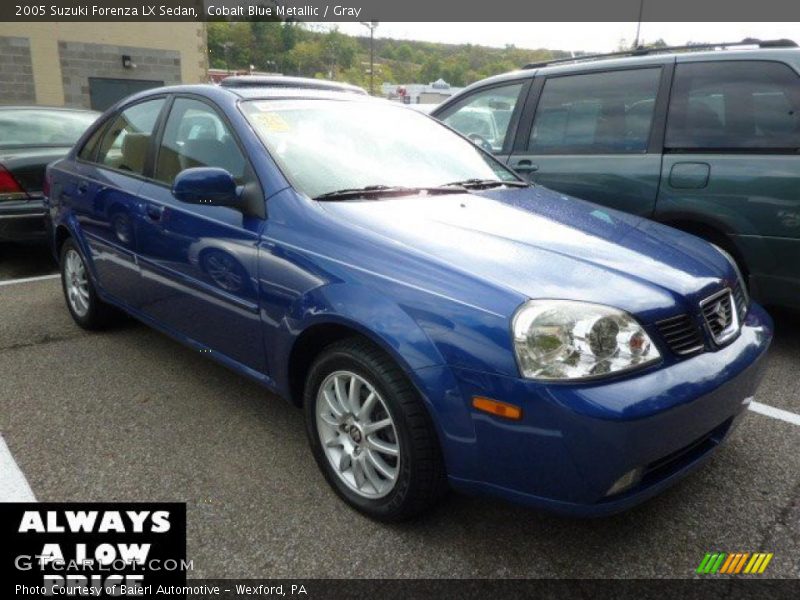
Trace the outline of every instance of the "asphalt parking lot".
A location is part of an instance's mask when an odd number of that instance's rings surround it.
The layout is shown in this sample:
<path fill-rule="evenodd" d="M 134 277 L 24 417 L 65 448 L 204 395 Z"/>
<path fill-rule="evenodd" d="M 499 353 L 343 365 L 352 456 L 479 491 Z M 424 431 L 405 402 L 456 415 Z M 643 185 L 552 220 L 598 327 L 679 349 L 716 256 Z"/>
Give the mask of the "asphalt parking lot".
<path fill-rule="evenodd" d="M 188 506 L 188 554 L 196 569 L 189 577 L 690 577 L 707 551 L 775 553 L 764 577 L 800 577 L 800 425 L 753 412 L 708 465 L 662 495 L 627 513 L 595 521 L 566 519 L 488 499 L 451 495 L 437 511 L 416 522 L 387 527 L 371 522 L 348 508 L 328 489 L 307 448 L 301 412 L 270 395 L 261 388 L 162 335 L 134 322 L 100 334 L 87 334 L 72 323 L 65 308 L 58 278 L 12 281 L 45 275 L 54 269 L 43 249 L 0 247 L 0 432 L 39 501 L 186 501 Z M 775 312 L 777 336 L 770 353 L 767 376 L 756 398 L 759 402 L 800 415 L 800 314 Z"/>

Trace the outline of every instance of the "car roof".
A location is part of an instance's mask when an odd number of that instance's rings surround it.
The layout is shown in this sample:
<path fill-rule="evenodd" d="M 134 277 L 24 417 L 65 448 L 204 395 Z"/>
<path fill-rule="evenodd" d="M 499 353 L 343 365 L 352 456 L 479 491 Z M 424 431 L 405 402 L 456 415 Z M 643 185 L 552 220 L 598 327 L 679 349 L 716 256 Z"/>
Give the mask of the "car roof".
<path fill-rule="evenodd" d="M 157 96 L 167 94 L 193 94 L 200 95 L 219 102 L 224 102 L 226 98 L 231 99 L 254 100 L 261 99 L 265 100 L 276 99 L 324 99 L 356 101 L 390 102 L 384 99 L 360 94 L 300 87 L 272 87 L 268 86 L 226 87 L 214 84 L 184 84 L 154 88 L 136 93 L 121 100 L 108 110 L 113 112 L 118 110 L 122 107 L 144 100 L 152 96 Z"/>
<path fill-rule="evenodd" d="M 385 99 L 358 94 L 345 93 L 327 90 L 302 88 L 282 87 L 276 88 L 244 87 L 242 88 L 224 88 L 228 91 L 233 93 L 243 99 L 249 100 L 255 99 L 331 99 L 353 101 L 380 101 Z"/>
<path fill-rule="evenodd" d="M 541 66 L 537 66 L 522 71 L 532 71 L 537 75 L 546 75 L 578 71 L 607 70 L 632 66 L 658 65 L 674 62 L 696 62 L 740 60 L 778 60 L 796 63 L 800 58 L 800 49 L 770 49 L 748 49 L 710 50 L 687 52 L 670 52 L 649 54 L 641 56 L 628 56 L 604 58 L 594 60 L 580 61 Z"/>
<path fill-rule="evenodd" d="M 251 87 L 266 88 L 280 88 L 313 89 L 335 91 L 365 95 L 368 93 L 363 88 L 347 83 L 328 80 L 276 75 L 269 76 L 249 75 L 240 75 L 225 77 L 219 85 L 226 88 L 247 88 Z"/>
<path fill-rule="evenodd" d="M 713 49 L 681 52 L 675 51 L 654 52 L 649 54 L 602 57 L 577 57 L 553 63 L 532 64 L 527 67 L 489 77 L 471 84 L 449 98 L 439 106 L 444 107 L 452 106 L 454 102 L 477 89 L 506 83 L 523 82 L 538 76 L 544 76 L 609 70 L 650 65 L 654 66 L 673 63 L 738 60 L 768 60 L 785 62 L 792 65 L 800 73 L 800 47 L 777 47 Z"/>

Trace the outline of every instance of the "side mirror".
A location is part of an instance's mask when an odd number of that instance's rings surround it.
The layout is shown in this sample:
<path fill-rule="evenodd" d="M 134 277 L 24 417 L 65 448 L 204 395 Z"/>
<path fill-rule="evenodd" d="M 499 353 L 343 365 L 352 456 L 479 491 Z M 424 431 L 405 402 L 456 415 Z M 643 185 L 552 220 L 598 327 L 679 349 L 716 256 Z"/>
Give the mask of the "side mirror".
<path fill-rule="evenodd" d="M 214 167 L 196 167 L 183 170 L 175 178 L 172 188 L 172 194 L 178 200 L 186 203 L 241 208 L 242 202 L 237 185 L 232 175 L 225 169 Z"/>

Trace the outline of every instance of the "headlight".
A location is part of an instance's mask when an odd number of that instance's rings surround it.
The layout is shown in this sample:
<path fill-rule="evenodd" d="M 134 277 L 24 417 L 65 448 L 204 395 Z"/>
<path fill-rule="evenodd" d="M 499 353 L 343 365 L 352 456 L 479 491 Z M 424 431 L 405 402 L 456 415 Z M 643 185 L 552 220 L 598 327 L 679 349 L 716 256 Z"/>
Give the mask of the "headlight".
<path fill-rule="evenodd" d="M 744 297 L 745 302 L 745 306 L 749 306 L 750 303 L 749 292 L 740 269 L 736 261 L 731 254 L 715 244 L 710 244 L 727 260 L 735 272 L 739 285 Z"/>
<path fill-rule="evenodd" d="M 515 351 L 521 374 L 527 378 L 545 380 L 581 379 L 599 377 L 643 366 L 659 359 L 660 354 L 645 331 L 632 316 L 623 311 L 606 306 L 573 301 L 549 300 L 530 300 L 519 308 L 512 322 Z"/>

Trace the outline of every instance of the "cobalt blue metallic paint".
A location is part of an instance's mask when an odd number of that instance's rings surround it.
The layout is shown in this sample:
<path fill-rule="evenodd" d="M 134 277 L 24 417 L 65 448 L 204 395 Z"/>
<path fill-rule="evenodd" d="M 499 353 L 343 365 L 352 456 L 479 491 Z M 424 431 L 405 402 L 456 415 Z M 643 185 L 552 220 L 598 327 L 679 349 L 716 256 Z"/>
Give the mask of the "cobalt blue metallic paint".
<path fill-rule="evenodd" d="M 738 338 L 725 347 L 683 359 L 668 351 L 654 323 L 684 312 L 697 317 L 701 299 L 737 282 L 732 266 L 710 244 L 668 227 L 558 194 L 540 187 L 354 202 L 317 202 L 293 190 L 238 108 L 243 96 L 258 97 L 258 91 L 192 86 L 145 92 L 125 101 L 132 104 L 154 95 L 193 95 L 215 105 L 226 117 L 261 184 L 266 206 L 265 220 L 225 208 L 181 203 L 166 186 L 79 160 L 74 152 L 49 168 L 53 184 L 49 206 L 54 242 L 67 231 L 90 259 L 90 270 L 101 297 L 195 348 L 211 349 L 211 356 L 286 397 L 291 396 L 289 362 L 295 342 L 314 326 L 337 324 L 367 337 L 391 354 L 419 390 L 437 429 L 452 486 L 579 515 L 595 515 L 621 510 L 652 495 L 700 463 L 739 420 L 759 380 L 773 328 L 769 316 L 752 303 Z M 592 381 L 544 383 L 521 378 L 512 345 L 511 320 L 517 309 L 530 298 L 569 299 L 613 306 L 635 315 L 659 348 L 661 360 L 642 369 Z M 470 408 L 475 394 L 522 406 L 522 421 L 503 420 Z M 647 469 L 641 483 L 615 497 L 604 494 L 623 473 L 639 467 Z M 236 277 L 225 282 L 208 280 L 208 263 L 221 264 Z"/>

